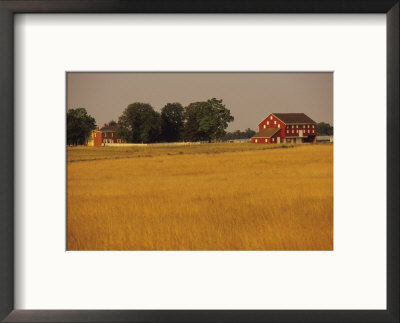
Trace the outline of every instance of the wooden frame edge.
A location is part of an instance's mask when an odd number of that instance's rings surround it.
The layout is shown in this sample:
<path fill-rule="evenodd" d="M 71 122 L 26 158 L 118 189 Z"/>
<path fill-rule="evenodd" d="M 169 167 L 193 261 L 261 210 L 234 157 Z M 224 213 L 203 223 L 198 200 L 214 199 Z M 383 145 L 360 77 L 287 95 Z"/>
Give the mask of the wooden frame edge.
<path fill-rule="evenodd" d="M 7 8 L 0 1 L 0 112 L 2 123 L 2 127 L 0 127 L 0 146 L 2 151 L 0 161 L 0 292 L 0 320 L 14 308 L 14 202 L 14 110 L 13 93 L 14 79 L 13 60 L 14 25 L 13 12 Z"/>
<path fill-rule="evenodd" d="M 399 322 L 399 191 L 399 12 L 399 0 L 333 0 L 329 1 L 307 0 L 301 2 L 294 0 L 251 0 L 244 2 L 227 1 L 195 0 L 189 2 L 181 0 L 116 1 L 104 0 L 84 1 L 16 0 L 0 0 L 0 112 L 3 123 L 0 129 L 0 144 L 2 148 L 2 156 L 0 162 L 0 320 L 5 318 L 5 322 L 51 322 L 60 321 L 83 322 L 126 322 L 130 321 L 139 322 L 251 322 L 282 321 L 291 322 Z M 387 193 L 387 311 L 373 311 L 339 311 L 326 310 L 261 311 L 189 310 L 134 310 L 118 311 L 62 310 L 58 311 L 38 310 L 14 310 L 14 100 L 13 96 L 14 74 L 14 32 L 14 14 L 19 13 L 119 13 L 117 12 L 154 13 L 334 13 L 387 13 L 387 129 L 388 133 L 387 144 Z"/>

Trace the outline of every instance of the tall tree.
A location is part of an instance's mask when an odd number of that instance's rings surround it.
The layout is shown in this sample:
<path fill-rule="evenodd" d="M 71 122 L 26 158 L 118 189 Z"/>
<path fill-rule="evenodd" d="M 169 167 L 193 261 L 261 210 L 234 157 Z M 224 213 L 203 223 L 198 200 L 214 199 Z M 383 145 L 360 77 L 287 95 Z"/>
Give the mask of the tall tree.
<path fill-rule="evenodd" d="M 172 142 L 180 140 L 183 131 L 184 121 L 184 109 L 180 103 L 168 103 L 162 108 L 161 113 L 161 118 L 162 136 L 163 140 L 168 142 Z"/>
<path fill-rule="evenodd" d="M 202 102 L 194 102 L 189 104 L 184 110 L 184 116 L 185 120 L 184 129 L 184 139 L 187 141 L 198 141 L 209 140 L 209 138 L 204 131 L 204 126 L 200 130 L 200 123 L 205 116 L 207 116 L 207 106 L 206 102 L 200 101 Z"/>
<path fill-rule="evenodd" d="M 183 134 L 184 140 L 189 141 L 195 142 L 200 140 L 199 130 L 198 132 L 199 125 L 196 116 L 193 112 L 186 110 L 185 113 L 185 118 L 186 122 L 184 124 L 184 129 Z"/>
<path fill-rule="evenodd" d="M 96 121 L 92 116 L 88 115 L 86 109 L 82 108 L 78 108 L 74 109 L 67 109 L 67 145 L 82 145 L 86 143 L 91 131 L 95 129 L 96 125 Z"/>
<path fill-rule="evenodd" d="M 219 139 L 223 138 L 226 133 L 225 129 L 228 127 L 228 123 L 234 121 L 234 117 L 231 114 L 229 109 L 227 109 L 223 103 L 222 99 L 220 100 L 215 98 L 210 99 L 206 102 L 211 106 L 212 110 L 213 117 L 212 128 L 213 137 L 215 142 Z"/>
<path fill-rule="evenodd" d="M 154 142 L 159 139 L 161 132 L 161 121 L 160 114 L 154 110 L 150 104 L 135 102 L 136 103 L 129 104 L 120 117 L 118 121 L 119 128 L 118 129 L 118 134 L 120 137 L 128 142 L 139 143 L 141 142 L 146 143 Z"/>
<path fill-rule="evenodd" d="M 234 120 L 234 117 L 230 114 L 230 110 L 226 108 L 222 101 L 215 98 L 206 101 L 190 103 L 185 109 L 185 118 L 186 122 L 185 127 L 185 139 L 195 140 L 193 139 L 210 141 L 212 140 L 216 141 L 223 138 L 225 135 L 225 130 L 230 122 Z"/>

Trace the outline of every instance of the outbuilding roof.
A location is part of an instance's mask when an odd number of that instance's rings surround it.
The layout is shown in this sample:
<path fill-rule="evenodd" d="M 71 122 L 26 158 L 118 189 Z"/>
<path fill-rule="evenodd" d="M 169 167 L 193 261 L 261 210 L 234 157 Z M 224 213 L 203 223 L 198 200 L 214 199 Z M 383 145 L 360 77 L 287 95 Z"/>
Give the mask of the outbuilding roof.
<path fill-rule="evenodd" d="M 100 131 L 105 132 L 116 132 L 118 127 L 117 125 L 106 125 L 108 126 L 103 126 L 100 130 Z"/>
<path fill-rule="evenodd" d="M 286 124 L 315 124 L 316 122 L 306 115 L 307 114 L 301 113 L 271 113 Z"/>
<path fill-rule="evenodd" d="M 278 128 L 266 128 L 264 129 L 263 129 L 254 135 L 253 138 L 269 138 L 276 134 L 276 133 L 282 129 Z"/>

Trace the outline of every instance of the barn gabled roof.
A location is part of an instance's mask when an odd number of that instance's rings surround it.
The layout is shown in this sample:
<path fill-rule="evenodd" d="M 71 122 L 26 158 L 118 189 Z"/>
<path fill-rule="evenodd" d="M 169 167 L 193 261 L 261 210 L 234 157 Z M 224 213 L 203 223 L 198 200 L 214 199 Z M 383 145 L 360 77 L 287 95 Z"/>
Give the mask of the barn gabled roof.
<path fill-rule="evenodd" d="M 306 115 L 307 114 L 301 113 L 271 113 L 286 124 L 315 124 L 316 122 Z"/>
<path fill-rule="evenodd" d="M 253 138 L 269 138 L 276 134 L 276 133 L 282 129 L 278 128 L 266 128 L 264 129 L 263 129 L 254 135 Z"/>

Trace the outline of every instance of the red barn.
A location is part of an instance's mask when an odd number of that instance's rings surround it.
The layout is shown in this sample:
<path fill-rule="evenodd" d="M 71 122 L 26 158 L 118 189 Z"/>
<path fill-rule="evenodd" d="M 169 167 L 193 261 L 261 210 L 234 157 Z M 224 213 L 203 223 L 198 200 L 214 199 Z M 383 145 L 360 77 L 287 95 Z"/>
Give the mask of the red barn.
<path fill-rule="evenodd" d="M 293 143 L 312 142 L 316 142 L 316 122 L 314 121 L 304 113 L 272 113 L 259 124 L 259 132 L 252 137 L 252 142 L 261 144 L 280 143 Z"/>
<path fill-rule="evenodd" d="M 117 136 L 117 130 L 118 126 L 116 125 L 110 125 L 104 124 L 104 125 L 100 130 L 98 126 L 95 131 L 94 129 L 92 132 L 91 137 L 88 143 L 89 146 L 100 146 L 105 145 L 108 143 L 125 143 L 125 141 L 121 139 Z"/>

